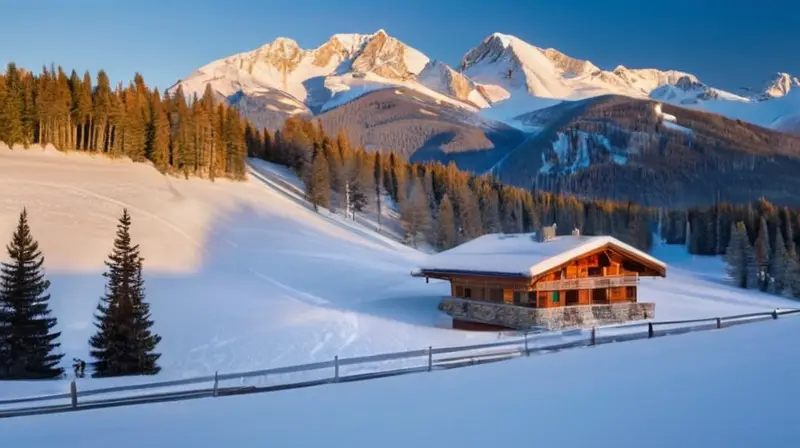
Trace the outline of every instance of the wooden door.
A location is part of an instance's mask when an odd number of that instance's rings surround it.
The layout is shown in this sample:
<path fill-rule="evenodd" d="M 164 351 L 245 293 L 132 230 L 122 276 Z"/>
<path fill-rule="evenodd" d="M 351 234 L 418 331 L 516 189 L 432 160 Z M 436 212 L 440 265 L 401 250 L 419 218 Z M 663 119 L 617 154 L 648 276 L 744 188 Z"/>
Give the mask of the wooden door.
<path fill-rule="evenodd" d="M 506 304 L 513 304 L 513 299 L 514 293 L 513 289 L 512 289 L 507 288 L 503 289 L 503 299 Z"/>

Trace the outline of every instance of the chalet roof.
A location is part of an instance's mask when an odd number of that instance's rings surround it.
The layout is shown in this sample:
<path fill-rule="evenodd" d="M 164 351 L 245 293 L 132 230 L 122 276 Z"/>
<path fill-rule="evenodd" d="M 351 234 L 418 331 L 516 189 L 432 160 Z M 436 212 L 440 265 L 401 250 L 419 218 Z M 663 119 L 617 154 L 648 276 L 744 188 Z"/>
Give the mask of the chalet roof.
<path fill-rule="evenodd" d="M 663 262 L 640 250 L 609 236 L 560 236 L 548 241 L 538 242 L 534 233 L 527 234 L 491 234 L 485 235 L 446 251 L 431 255 L 427 259 L 419 268 L 420 272 L 428 271 L 477 273 L 503 275 L 533 277 L 543 273 L 587 252 L 609 245 L 614 246 L 665 270 L 666 266 Z"/>

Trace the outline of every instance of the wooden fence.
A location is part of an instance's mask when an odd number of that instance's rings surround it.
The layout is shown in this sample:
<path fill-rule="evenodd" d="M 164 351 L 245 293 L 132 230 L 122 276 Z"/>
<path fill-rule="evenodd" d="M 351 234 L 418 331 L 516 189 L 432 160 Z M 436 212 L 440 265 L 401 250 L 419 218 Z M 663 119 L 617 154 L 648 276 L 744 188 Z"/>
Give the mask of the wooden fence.
<path fill-rule="evenodd" d="M 552 334 L 544 333 L 535 338 L 525 333 L 522 337 L 475 345 L 424 349 L 349 358 L 336 357 L 332 360 L 299 365 L 236 373 L 226 373 L 168 381 L 90 389 L 79 391 L 74 380 L 70 382 L 70 392 L 58 394 L 6 399 L 0 399 L 0 418 L 56 413 L 139 404 L 265 392 L 385 377 L 418 372 L 449 369 L 531 355 L 549 353 L 561 350 L 723 328 L 741 324 L 777 319 L 781 316 L 800 315 L 800 308 L 713 318 L 671 321 L 635 323 L 617 326 L 555 332 L 557 336 L 568 341 L 555 344 L 538 344 Z M 288 381 L 264 386 L 244 385 L 245 380 L 251 378 L 273 378 L 288 374 L 296 375 Z M 341 372 L 347 366 L 372 366 L 366 372 L 349 374 Z M 296 381 L 300 373 L 315 373 L 322 376 L 310 380 Z M 412 361 L 410 366 L 392 367 L 391 362 Z M 227 387 L 222 383 L 236 380 L 243 384 Z M 602 335 L 606 330 L 613 334 Z"/>

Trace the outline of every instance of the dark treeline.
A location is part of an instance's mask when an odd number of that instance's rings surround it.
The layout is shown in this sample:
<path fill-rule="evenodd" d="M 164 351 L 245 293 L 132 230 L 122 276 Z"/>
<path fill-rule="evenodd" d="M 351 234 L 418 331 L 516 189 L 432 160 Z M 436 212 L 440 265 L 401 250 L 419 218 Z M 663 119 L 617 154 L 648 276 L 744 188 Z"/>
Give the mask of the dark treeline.
<path fill-rule="evenodd" d="M 437 163 L 409 163 L 394 153 L 373 153 L 352 145 L 343 130 L 334 136 L 326 133 L 319 123 L 296 117 L 287 120 L 281 129 L 274 133 L 247 128 L 250 155 L 291 167 L 305 183 L 307 197 L 316 209 L 342 210 L 346 214 L 362 213 L 366 210 L 380 211 L 389 204 L 382 203 L 386 197 L 397 206 L 408 244 L 413 246 L 426 242 L 440 249 L 445 249 L 487 233 L 500 232 L 513 233 L 535 231 L 546 225 L 557 224 L 558 234 L 570 234 L 575 227 L 585 234 L 612 235 L 639 248 L 649 249 L 658 213 L 631 203 L 583 200 L 570 196 L 530 191 L 501 184 L 490 176 L 476 176 L 459 170 L 452 163 L 447 166 Z"/>
<path fill-rule="evenodd" d="M 798 248 L 800 244 L 800 236 L 796 231 L 800 226 L 800 210 L 783 207 L 777 207 L 764 199 L 750 204 L 736 205 L 722 202 L 706 208 L 693 208 L 687 212 L 673 211 L 666 214 L 662 227 L 662 236 L 667 243 L 685 244 L 689 253 L 701 255 L 723 255 L 727 264 L 726 273 L 732 283 L 741 288 L 749 288 L 800 299 L 800 264 L 798 260 Z"/>
<path fill-rule="evenodd" d="M 245 129 L 248 125 L 240 117 L 236 110 L 214 100 L 211 89 L 207 88 L 202 98 L 185 98 L 180 88 L 171 96 L 162 96 L 157 89 L 149 89 L 142 76 L 137 73 L 130 84 L 113 87 L 104 71 L 99 71 L 94 82 L 88 71 L 80 77 L 74 70 L 68 75 L 60 68 L 45 68 L 38 75 L 19 69 L 12 63 L 0 78 L 0 140 L 10 145 L 51 144 L 62 151 L 77 150 L 105 154 L 112 157 L 126 156 L 139 163 L 149 159 L 161 172 L 212 178 L 221 177 L 243 180 L 245 171 Z"/>
<path fill-rule="evenodd" d="M 752 203 L 742 204 L 719 203 L 709 207 L 697 207 L 684 211 L 665 212 L 662 222 L 662 236 L 668 244 L 685 244 L 689 253 L 700 255 L 724 255 L 731 237 L 731 226 L 740 222 L 744 224 L 750 244 L 754 244 L 758 236 L 762 218 L 766 223 L 770 236 L 769 240 L 772 245 L 779 230 L 787 244 L 793 243 L 793 251 L 800 243 L 800 234 L 795 235 L 795 231 L 800 225 L 800 210 L 787 207 L 778 207 L 766 200 L 761 200 Z"/>

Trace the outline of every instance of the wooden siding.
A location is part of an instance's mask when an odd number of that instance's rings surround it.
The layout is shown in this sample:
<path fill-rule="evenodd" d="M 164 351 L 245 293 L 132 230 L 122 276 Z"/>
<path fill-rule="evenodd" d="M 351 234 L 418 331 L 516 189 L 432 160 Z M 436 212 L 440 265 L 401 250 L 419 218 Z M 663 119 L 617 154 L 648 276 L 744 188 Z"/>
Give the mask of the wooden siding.
<path fill-rule="evenodd" d="M 637 300 L 638 275 L 659 275 L 652 268 L 612 247 L 607 246 L 573 259 L 534 278 L 495 277 L 471 275 L 446 274 L 438 274 L 434 277 L 449 280 L 451 284 L 451 296 L 479 300 L 486 300 L 542 308 L 581 305 L 633 302 Z M 567 281 L 582 279 L 603 279 L 608 281 L 598 282 Z M 556 282 L 563 282 L 563 287 L 559 288 Z"/>

